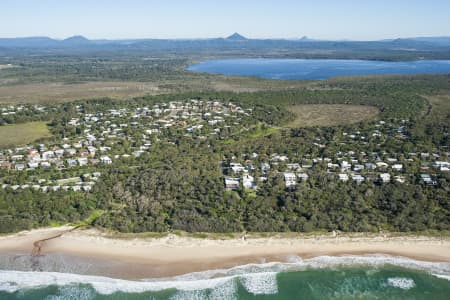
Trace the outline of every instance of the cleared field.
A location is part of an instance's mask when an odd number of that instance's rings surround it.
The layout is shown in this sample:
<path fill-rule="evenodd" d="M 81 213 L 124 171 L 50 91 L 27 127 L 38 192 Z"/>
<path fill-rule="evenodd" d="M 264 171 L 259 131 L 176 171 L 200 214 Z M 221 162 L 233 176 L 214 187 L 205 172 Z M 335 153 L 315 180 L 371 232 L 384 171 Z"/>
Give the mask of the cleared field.
<path fill-rule="evenodd" d="M 30 123 L 16 124 L 12 125 L 0 126 L 0 148 L 4 148 L 8 147 L 24 145 L 32 142 L 38 139 L 46 137 L 50 137 L 51 135 L 45 122 L 28 122 Z"/>
<path fill-rule="evenodd" d="M 254 78 L 238 77 L 229 77 L 218 75 L 186 75 L 182 75 L 178 78 L 144 82 L 122 81 L 97 81 L 73 83 L 65 83 L 61 82 L 51 83 L 31 83 L 23 84 L 15 83 L 14 79 L 0 79 L 0 103 L 42 103 L 71 101 L 81 99 L 85 99 L 107 97 L 123 100 L 142 95 L 152 95 L 170 93 L 201 91 L 221 91 L 244 92 L 251 92 L 267 90 L 278 90 L 293 89 L 303 87 L 307 87 L 312 84 L 307 81 L 277 81 Z"/>
<path fill-rule="evenodd" d="M 376 108 L 371 106 L 355 105 L 347 105 L 341 104 L 337 105 L 331 104 L 313 104 L 309 105 L 302 105 L 290 106 L 288 109 L 296 115 L 296 119 L 287 125 L 288 127 L 292 128 L 316 126 L 331 126 L 356 123 L 365 120 L 373 119 L 380 111 Z"/>
<path fill-rule="evenodd" d="M 48 83 L 26 84 L 0 86 L 0 103 L 30 103 L 49 102 L 70 101 L 80 99 L 104 97 L 121 98 L 136 96 L 144 94 L 153 94 L 159 92 L 159 88 L 153 83 L 133 82 L 88 82 L 86 83 L 76 83 L 72 84 L 56 83 Z"/>

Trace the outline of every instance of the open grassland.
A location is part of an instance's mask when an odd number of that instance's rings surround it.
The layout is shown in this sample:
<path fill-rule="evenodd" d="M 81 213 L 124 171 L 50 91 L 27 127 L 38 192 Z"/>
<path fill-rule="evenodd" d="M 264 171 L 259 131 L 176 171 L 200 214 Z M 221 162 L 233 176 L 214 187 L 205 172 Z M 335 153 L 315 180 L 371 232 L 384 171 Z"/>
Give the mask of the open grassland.
<path fill-rule="evenodd" d="M 28 123 L 0 126 L 0 148 L 5 148 L 7 147 L 24 145 L 28 143 L 32 142 L 41 138 L 50 137 L 51 135 L 45 122 L 28 122 Z"/>
<path fill-rule="evenodd" d="M 331 126 L 356 123 L 365 120 L 369 120 L 374 118 L 378 115 L 379 111 L 377 108 L 371 106 L 336 104 L 311 104 L 306 105 L 301 105 L 289 106 L 289 110 L 297 116 L 294 121 L 290 122 L 287 126 L 292 128 L 316 126 Z"/>
<path fill-rule="evenodd" d="M 450 93 L 446 94 L 442 94 L 438 95 L 428 96 L 425 97 L 428 101 L 430 104 L 429 110 L 426 113 L 430 115 L 448 119 L 448 115 L 450 112 Z"/>
<path fill-rule="evenodd" d="M 44 83 L 28 84 L 8 85 L 0 86 L 0 103 L 34 103 L 70 101 L 80 99 L 107 97 L 116 98 L 128 98 L 145 94 L 155 94 L 159 92 L 158 88 L 155 84 L 138 82 L 87 82 L 85 83 L 76 83 L 72 84 L 58 83 Z"/>
<path fill-rule="evenodd" d="M 307 81 L 292 81 L 272 80 L 244 77 L 229 77 L 218 75 L 188 75 L 178 78 L 157 80 L 144 82 L 130 81 L 94 81 L 70 83 L 58 82 L 26 83 L 0 84 L 0 103 L 10 104 L 19 103 L 49 103 L 71 101 L 81 99 L 86 99 L 108 97 L 120 100 L 126 100 L 137 96 L 199 91 L 251 92 L 276 90 L 296 89 L 309 86 L 315 84 Z"/>

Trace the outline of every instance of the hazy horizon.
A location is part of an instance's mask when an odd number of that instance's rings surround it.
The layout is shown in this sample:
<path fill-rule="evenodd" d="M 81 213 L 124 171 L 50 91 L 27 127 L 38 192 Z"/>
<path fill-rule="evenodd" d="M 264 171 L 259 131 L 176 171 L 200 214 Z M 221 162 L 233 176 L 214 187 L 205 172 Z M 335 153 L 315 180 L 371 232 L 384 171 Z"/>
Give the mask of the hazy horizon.
<path fill-rule="evenodd" d="M 59 39 L 80 35 L 93 39 L 202 39 L 224 37 L 237 32 L 249 38 L 259 39 L 264 38 L 297 39 L 303 36 L 323 40 L 375 40 L 418 37 L 450 36 L 450 18 L 446 17 L 450 9 L 450 2 L 441 0 L 431 0 L 426 2 L 417 0 L 404 0 L 394 1 L 382 0 L 370 3 L 366 1 L 349 0 L 337 1 L 326 0 L 310 1 L 274 0 L 258 1 L 254 0 L 244 1 L 233 0 L 225 1 L 214 1 L 196 0 L 192 1 L 172 0 L 163 1 L 123 0 L 111 1 L 101 0 L 93 2 L 87 0 L 69 1 L 44 0 L 40 1 L 24 0 L 5 0 L 0 3 L 0 8 L 4 15 L 0 19 L 0 37 L 4 38 L 44 36 Z"/>
<path fill-rule="evenodd" d="M 233 32 L 226 36 L 206 37 L 177 38 L 165 37 L 141 37 L 135 38 L 129 37 L 107 38 L 91 38 L 86 36 L 82 34 L 75 34 L 70 36 L 62 37 L 55 37 L 43 35 L 35 36 L 24 36 L 6 37 L 0 36 L 0 40 L 6 38 L 11 39 L 18 38 L 16 39 L 27 38 L 50 38 L 54 40 L 58 40 L 62 41 L 70 38 L 77 37 L 82 37 L 92 41 L 101 40 L 117 41 L 120 40 L 144 40 L 148 39 L 163 40 L 204 40 L 222 38 L 226 38 L 230 36 L 235 33 L 241 34 L 238 32 Z M 370 40 L 354 39 L 348 39 L 344 38 L 340 39 L 318 39 L 314 37 L 308 36 L 287 38 L 285 37 L 270 37 L 266 38 L 262 37 L 257 38 L 257 37 L 246 36 L 242 34 L 241 35 L 248 39 L 262 39 L 260 40 L 269 39 L 292 40 L 299 40 L 305 37 L 311 40 L 324 41 L 379 41 L 386 40 L 403 39 L 426 38 L 450 38 L 450 35 L 432 36 L 433 35 L 425 36 L 400 36 L 393 38 L 383 38 Z"/>

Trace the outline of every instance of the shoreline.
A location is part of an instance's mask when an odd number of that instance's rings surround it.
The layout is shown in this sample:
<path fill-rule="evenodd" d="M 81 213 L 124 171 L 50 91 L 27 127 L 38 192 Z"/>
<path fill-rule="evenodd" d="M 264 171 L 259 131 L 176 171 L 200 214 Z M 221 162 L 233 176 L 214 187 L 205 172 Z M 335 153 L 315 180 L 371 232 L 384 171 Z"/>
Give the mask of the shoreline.
<path fill-rule="evenodd" d="M 406 236 L 395 236 L 375 234 L 340 234 L 336 236 L 329 234 L 312 235 L 294 234 L 288 236 L 276 235 L 269 237 L 254 237 L 250 235 L 246 238 L 207 239 L 181 236 L 170 234 L 164 237 L 150 238 L 112 238 L 110 234 L 93 229 L 69 231 L 74 227 L 66 226 L 58 228 L 47 228 L 27 231 L 0 237 L 0 254 L 18 255 L 31 254 L 37 241 L 63 234 L 56 238 L 41 243 L 41 255 L 60 255 L 96 268 L 91 268 L 86 275 L 98 275 L 128 279 L 135 279 L 168 277 L 214 269 L 224 269 L 251 263 L 286 262 L 294 255 L 305 259 L 321 256 L 362 255 L 379 254 L 405 257 L 422 261 L 450 263 L 450 237 Z"/>

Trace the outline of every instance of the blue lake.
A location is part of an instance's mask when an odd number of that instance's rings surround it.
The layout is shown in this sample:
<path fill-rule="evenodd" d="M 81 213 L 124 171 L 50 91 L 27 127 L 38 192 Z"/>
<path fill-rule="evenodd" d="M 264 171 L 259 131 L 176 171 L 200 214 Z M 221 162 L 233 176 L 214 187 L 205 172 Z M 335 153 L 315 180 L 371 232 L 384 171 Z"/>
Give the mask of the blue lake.
<path fill-rule="evenodd" d="M 271 79 L 281 79 L 322 80 L 339 76 L 369 75 L 394 74 L 450 74 L 450 60 L 431 60 L 409 61 L 395 62 L 360 60 L 311 59 L 272 59 L 258 58 L 256 59 L 229 59 L 211 60 L 202 62 L 189 66 L 187 70 L 198 72 L 203 72 L 215 74 L 247 76 L 253 76 Z"/>

